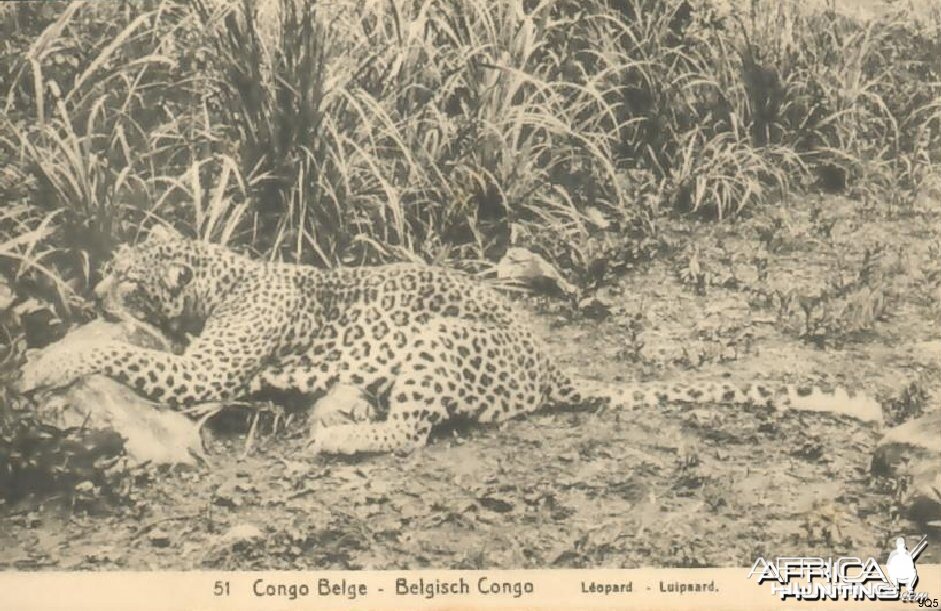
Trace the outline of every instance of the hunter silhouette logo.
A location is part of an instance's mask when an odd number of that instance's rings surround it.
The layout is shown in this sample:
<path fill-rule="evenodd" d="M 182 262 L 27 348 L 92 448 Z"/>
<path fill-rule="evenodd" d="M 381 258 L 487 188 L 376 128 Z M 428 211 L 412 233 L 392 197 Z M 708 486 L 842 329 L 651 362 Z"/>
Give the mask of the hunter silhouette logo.
<path fill-rule="evenodd" d="M 914 561 L 927 545 L 927 537 L 923 537 L 915 548 L 910 553 L 906 547 L 904 537 L 899 537 L 896 541 L 896 549 L 889 554 L 885 568 L 888 578 L 895 587 L 899 588 L 900 584 L 904 584 L 909 593 L 913 592 L 918 580 L 917 572 Z"/>
<path fill-rule="evenodd" d="M 928 599 L 928 592 L 914 592 L 919 579 L 914 562 L 927 546 L 927 536 L 923 536 L 911 550 L 907 549 L 904 537 L 896 538 L 896 547 L 889 555 L 883 566 L 873 557 L 865 558 L 852 556 L 828 557 L 776 557 L 770 561 L 760 556 L 755 562 L 747 578 L 756 577 L 759 584 L 771 581 L 771 593 L 785 600 L 790 598 L 796 600 L 899 600 L 907 602 L 921 602 Z"/>

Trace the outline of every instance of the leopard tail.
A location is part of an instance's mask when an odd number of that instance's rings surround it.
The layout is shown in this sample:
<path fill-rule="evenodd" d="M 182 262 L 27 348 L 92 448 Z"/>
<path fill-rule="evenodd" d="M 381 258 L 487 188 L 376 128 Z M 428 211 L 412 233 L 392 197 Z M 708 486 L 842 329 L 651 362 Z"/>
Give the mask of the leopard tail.
<path fill-rule="evenodd" d="M 547 388 L 546 397 L 548 405 L 585 409 L 594 409 L 610 403 L 610 397 L 605 393 L 592 388 L 590 384 L 581 381 L 577 381 L 555 363 L 548 363 Z"/>

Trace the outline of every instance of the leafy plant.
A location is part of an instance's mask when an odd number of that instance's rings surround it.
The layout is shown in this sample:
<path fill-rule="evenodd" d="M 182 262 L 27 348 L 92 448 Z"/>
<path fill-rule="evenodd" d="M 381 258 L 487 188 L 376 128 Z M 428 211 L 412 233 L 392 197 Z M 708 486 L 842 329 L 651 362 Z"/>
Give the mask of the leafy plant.
<path fill-rule="evenodd" d="M 0 126 L 0 148 L 15 159 L 17 171 L 34 184 L 23 204 L 7 211 L 0 225 L 0 252 L 4 266 L 15 279 L 25 275 L 54 292 L 58 304 L 65 312 L 82 302 L 81 295 L 91 283 L 96 263 L 106 257 L 115 241 L 129 232 L 128 222 L 139 222 L 146 217 L 153 193 L 147 175 L 155 161 L 147 132 L 154 122 L 148 105 L 160 102 L 160 96 L 152 92 L 167 88 L 165 68 L 174 61 L 151 44 L 166 15 L 159 8 L 121 19 L 121 12 L 108 7 L 89 7 L 77 2 L 67 5 L 24 51 L 6 97 L 6 112 Z M 24 104 L 16 103 L 28 91 Z"/>
<path fill-rule="evenodd" d="M 286 0 L 264 26 L 252 2 L 214 12 L 200 3 L 195 4 L 214 56 L 210 84 L 221 100 L 214 114 L 220 132 L 239 143 L 238 164 L 249 190 L 249 224 L 260 246 L 321 264 L 334 264 L 347 257 L 366 259 L 419 256 L 426 259 L 492 257 L 507 247 L 510 223 L 551 224 L 554 231 L 579 232 L 585 205 L 599 202 L 617 210 L 623 202 L 612 152 L 617 133 L 613 108 L 604 95 L 610 80 L 602 53 L 576 64 L 569 57 L 587 58 L 606 23 L 601 16 L 574 10 L 574 4 L 556 0 L 529 6 L 517 1 L 416 4 L 407 2 L 370 6 L 364 16 L 358 4 L 319 6 Z"/>

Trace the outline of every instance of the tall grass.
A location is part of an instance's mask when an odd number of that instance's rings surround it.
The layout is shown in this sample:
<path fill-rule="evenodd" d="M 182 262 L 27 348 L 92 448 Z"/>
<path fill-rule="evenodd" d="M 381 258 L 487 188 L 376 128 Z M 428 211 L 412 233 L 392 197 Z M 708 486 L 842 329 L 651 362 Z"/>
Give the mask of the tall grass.
<path fill-rule="evenodd" d="M 768 124 L 777 131 L 776 141 L 794 148 L 822 177 L 837 176 L 835 187 L 849 186 L 868 194 L 914 194 L 927 169 L 936 167 L 941 158 L 941 133 L 937 115 L 941 78 L 941 12 L 919 18 L 907 10 L 890 11 L 862 24 L 830 12 L 805 14 L 795 3 L 764 4 L 760 13 L 754 10 L 749 19 L 753 39 L 763 41 L 758 62 L 772 67 L 779 84 L 777 110 Z"/>
<path fill-rule="evenodd" d="M 937 101 L 941 92 L 941 62 L 937 59 L 941 37 L 941 14 L 917 17 L 908 11 L 890 12 L 862 23 L 829 11 L 815 11 L 798 2 L 755 0 L 742 9 L 722 12 L 706 3 L 693 12 L 686 1 L 619 0 L 615 5 L 623 16 L 622 48 L 633 63 L 624 84 L 629 161 L 650 168 L 669 179 L 666 202 L 685 210 L 706 210 L 723 217 L 787 192 L 792 184 L 804 186 L 812 179 L 820 186 L 841 189 L 849 186 L 868 193 L 911 193 L 941 160 L 941 137 L 937 125 Z"/>
<path fill-rule="evenodd" d="M 575 4 L 552 0 L 526 6 L 518 0 L 440 2 L 342 3 L 323 8 L 291 0 L 283 3 L 266 31 L 258 22 L 255 5 L 248 1 L 211 10 L 201 2 L 196 5 L 210 45 L 219 61 L 213 83 L 221 99 L 218 124 L 237 135 L 241 172 L 252 186 L 251 224 L 255 240 L 269 250 L 331 266 L 347 255 L 361 261 L 416 255 L 434 261 L 448 256 L 484 258 L 516 222 L 543 222 L 558 227 L 581 225 L 580 207 L 600 201 L 616 207 L 621 204 L 614 153 L 618 135 L 614 105 L 607 100 L 614 74 L 599 52 L 591 58 L 590 71 L 570 58 L 589 54 L 604 22 L 596 15 L 573 15 Z"/>
<path fill-rule="evenodd" d="M 0 216 L 0 267 L 7 275 L 43 286 L 61 303 L 76 302 L 93 278 L 93 268 L 115 242 L 131 239 L 158 218 L 205 240 L 250 246 L 265 256 L 328 266 L 409 258 L 441 263 L 485 265 L 519 242 L 563 244 L 546 254 L 580 274 L 590 267 L 595 233 L 616 244 L 624 227 L 653 226 L 635 221 L 673 209 L 725 218 L 751 207 L 781 202 L 793 189 L 847 189 L 869 198 L 891 196 L 901 209 L 931 185 L 941 160 L 941 15 L 898 11 L 862 21 L 784 1 L 757 0 L 729 12 L 706 0 L 416 0 L 309 2 L 298 0 L 154 0 L 144 3 L 64 3 L 5 6 L 4 29 L 12 43 L 2 51 L 0 149 L 8 163 L 0 195 L 17 204 Z"/>
<path fill-rule="evenodd" d="M 0 230 L 8 239 L 0 247 L 0 263 L 13 263 L 16 277 L 25 274 L 58 291 L 58 304 L 66 309 L 91 282 L 95 262 L 106 256 L 115 241 L 127 235 L 126 219 L 135 217 L 138 221 L 148 214 L 153 195 L 148 177 L 152 172 L 151 133 L 155 127 L 151 105 L 160 105 L 161 91 L 168 90 L 167 69 L 173 63 L 155 43 L 165 15 L 159 9 L 128 14 L 112 8 L 109 21 L 89 26 L 92 8 L 80 1 L 67 4 L 44 26 L 12 66 L 10 83 L 2 98 L 4 110 L 0 123 L 0 150 L 32 185 L 24 207 L 15 207 L 4 218 Z M 127 214 L 125 208 L 135 208 L 138 214 Z"/>

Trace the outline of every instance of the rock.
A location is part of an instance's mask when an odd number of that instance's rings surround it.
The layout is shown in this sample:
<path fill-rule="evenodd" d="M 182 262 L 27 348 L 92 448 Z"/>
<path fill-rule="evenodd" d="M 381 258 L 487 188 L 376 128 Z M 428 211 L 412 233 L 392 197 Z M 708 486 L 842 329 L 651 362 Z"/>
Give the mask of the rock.
<path fill-rule="evenodd" d="M 213 504 L 221 507 L 236 508 L 243 504 L 242 494 L 236 488 L 235 482 L 230 480 L 221 484 L 214 493 L 212 500 Z"/>
<path fill-rule="evenodd" d="M 887 430 L 880 441 L 877 450 L 890 445 L 907 445 L 923 449 L 929 452 L 941 455 L 941 409 L 936 409 L 919 417 Z"/>
<path fill-rule="evenodd" d="M 37 406 L 37 415 L 44 424 L 63 429 L 82 427 L 87 430 L 115 431 L 123 438 L 125 451 L 131 466 L 144 463 L 194 465 L 203 455 L 202 444 L 196 423 L 184 415 L 149 401 L 126 386 L 104 376 L 95 375 L 80 380 L 67 388 L 49 391 L 49 398 Z M 122 341 L 148 348 L 167 351 L 172 344 L 157 332 L 131 322 L 111 323 L 99 320 L 78 328 L 44 350 L 68 349 L 101 342 Z"/>
<path fill-rule="evenodd" d="M 941 519 L 941 410 L 937 409 L 922 416 L 890 429 L 885 433 L 875 449 L 871 465 L 871 472 L 876 475 L 899 479 L 910 478 L 910 483 L 904 500 L 906 517 L 922 524 Z"/>
<path fill-rule="evenodd" d="M 264 540 L 264 534 L 260 528 L 252 524 L 244 523 L 232 526 L 225 532 L 210 539 L 204 547 L 203 562 L 211 562 L 221 556 L 226 556 L 235 551 L 243 551 L 255 544 Z"/>
<path fill-rule="evenodd" d="M 119 551 L 116 551 L 115 547 L 110 545 L 98 547 L 98 548 L 85 554 L 83 560 L 94 563 L 117 563 L 123 558 L 123 554 Z"/>
<path fill-rule="evenodd" d="M 575 295 L 579 292 L 576 287 L 564 279 L 555 268 L 539 255 L 519 247 L 514 247 L 509 249 L 495 268 L 498 279 L 515 281 L 538 290 L 557 290 L 568 295 Z"/>
<path fill-rule="evenodd" d="M 585 298 L 579 301 L 578 306 L 579 310 L 585 317 L 600 320 L 607 318 L 611 314 L 612 305 L 610 300 L 599 295 L 593 295 Z"/>
<path fill-rule="evenodd" d="M 499 513 L 505 513 L 513 510 L 513 506 L 509 501 L 489 495 L 479 498 L 480 505 L 491 511 Z"/>
<path fill-rule="evenodd" d="M 598 229 L 602 230 L 607 229 L 611 226 L 611 222 L 607 218 L 598 208 L 588 208 L 584 211 L 584 215 L 587 220 Z"/>
<path fill-rule="evenodd" d="M 32 529 L 32 528 L 36 528 L 42 525 L 42 520 L 38 513 L 34 511 L 30 511 L 24 516 L 14 519 L 14 523 L 21 526 Z"/>
<path fill-rule="evenodd" d="M 0 312 L 7 310 L 14 302 L 15 296 L 13 291 L 3 276 L 0 276 Z"/>
<path fill-rule="evenodd" d="M 231 546 L 241 543 L 253 542 L 264 538 L 264 535 L 260 528 L 251 524 L 239 524 L 232 527 L 218 538 L 217 543 L 222 545 Z"/>
<path fill-rule="evenodd" d="M 217 492 L 212 499 L 213 504 L 221 507 L 236 508 L 242 505 L 242 501 L 240 497 L 224 492 Z"/>
<path fill-rule="evenodd" d="M 33 348 L 45 346 L 56 340 L 62 338 L 66 328 L 62 320 L 57 316 L 53 307 L 49 304 L 44 304 L 35 298 L 31 297 L 11 308 L 15 318 L 24 330 L 28 345 Z"/>
<path fill-rule="evenodd" d="M 90 494 L 95 491 L 95 487 L 93 482 L 87 480 L 77 484 L 74 488 L 75 492 L 79 494 Z"/>
<path fill-rule="evenodd" d="M 154 547 L 165 548 L 169 546 L 171 542 L 169 534 L 162 530 L 153 530 L 148 536 L 148 539 Z"/>

